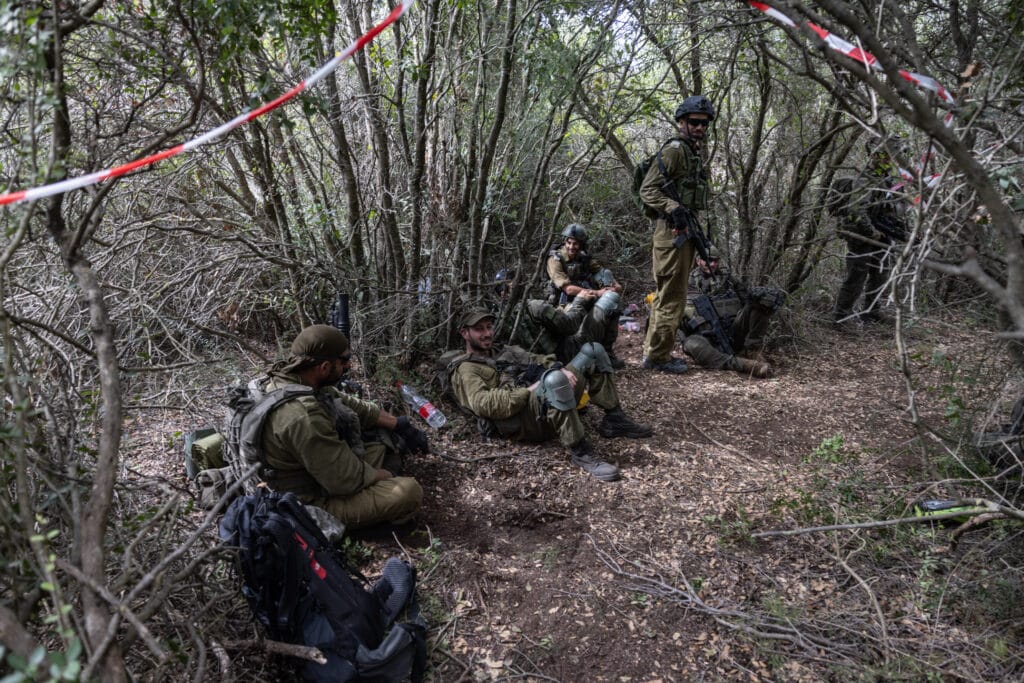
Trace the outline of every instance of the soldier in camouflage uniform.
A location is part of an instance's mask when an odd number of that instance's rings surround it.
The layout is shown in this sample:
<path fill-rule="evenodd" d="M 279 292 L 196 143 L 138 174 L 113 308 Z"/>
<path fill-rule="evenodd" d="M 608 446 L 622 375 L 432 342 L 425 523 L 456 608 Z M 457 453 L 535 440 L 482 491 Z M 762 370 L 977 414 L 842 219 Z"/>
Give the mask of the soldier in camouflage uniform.
<path fill-rule="evenodd" d="M 584 427 L 576 408 L 584 388 L 590 392 L 590 402 L 606 411 L 597 431 L 606 438 L 621 436 L 636 438 L 651 436 L 652 430 L 631 420 L 621 408 L 608 358 L 600 344 L 587 344 L 570 364 L 563 367 L 551 356 L 531 354 L 520 347 L 499 345 L 494 342 L 494 315 L 483 308 L 467 311 L 460 322 L 460 333 L 466 343 L 465 352 L 454 356 L 446 366 L 452 392 L 460 407 L 477 417 L 481 432 L 487 436 L 498 435 L 518 441 L 541 442 L 556 438 L 571 451 L 571 462 L 601 481 L 615 481 L 620 475 L 618 467 L 600 459 L 585 436 Z"/>
<path fill-rule="evenodd" d="M 687 363 L 671 354 L 687 300 L 688 279 L 694 257 L 693 240 L 687 240 L 679 249 L 672 244 L 691 216 L 708 207 L 707 175 L 700 152 L 700 146 L 715 115 L 714 106 L 705 96 L 690 96 L 676 110 L 675 116 L 680 136 L 669 141 L 659 151 L 658 162 L 652 164 L 640 187 L 644 215 L 651 220 L 653 229 L 652 262 L 654 278 L 657 290 L 652 306 L 644 348 L 643 367 L 678 374 L 687 371 Z"/>
<path fill-rule="evenodd" d="M 299 396 L 273 409 L 263 427 L 262 444 L 265 461 L 264 479 L 273 490 L 295 493 L 302 502 L 325 509 L 351 529 L 387 522 L 402 523 L 411 520 L 420 507 L 423 491 L 415 478 L 395 476 L 401 462 L 399 447 L 404 442 L 413 452 L 430 452 L 426 436 L 404 416 L 396 417 L 374 404 L 343 393 L 334 387 L 350 367 L 351 355 L 347 338 L 336 328 L 325 325 L 313 325 L 302 330 L 291 345 L 291 355 L 286 361 L 275 364 L 259 385 L 267 392 L 289 385 L 306 385 L 316 390 L 313 395 Z M 379 440 L 371 441 L 371 434 L 376 434 Z"/>
<path fill-rule="evenodd" d="M 889 248 L 882 248 L 856 238 L 861 236 L 889 244 L 905 238 L 904 206 L 902 200 L 892 189 L 899 179 L 898 169 L 891 159 L 889 148 L 899 146 L 899 140 L 889 139 L 879 143 L 869 143 L 870 165 L 852 183 L 846 205 L 840 216 L 840 229 L 855 236 L 844 236 L 848 249 L 846 257 L 846 275 L 836 297 L 834 319 L 839 324 L 854 319 L 854 308 L 863 293 L 864 299 L 862 309 L 856 317 L 863 322 L 878 322 L 882 320 L 880 312 L 880 296 L 889 276 Z"/>
<path fill-rule="evenodd" d="M 785 299 L 785 293 L 777 289 L 765 287 L 749 288 L 720 264 L 720 258 L 716 249 L 712 249 L 709 262 L 696 258 L 697 269 L 691 274 L 689 299 L 679 333 L 684 343 L 684 349 L 701 366 L 714 369 L 728 369 L 759 378 L 771 377 L 772 367 L 763 359 L 762 352 L 771 315 L 781 306 Z M 713 333 L 711 324 L 697 313 L 693 300 L 698 295 L 705 295 L 711 300 L 731 348 L 726 348 Z"/>
<path fill-rule="evenodd" d="M 608 269 L 592 259 L 588 251 L 588 234 L 584 226 L 573 222 L 561 232 L 564 241 L 561 246 L 550 251 L 546 264 L 548 277 L 546 300 L 533 299 L 527 302 L 527 309 L 532 319 L 542 326 L 544 331 L 536 340 L 537 347 L 545 353 L 554 353 L 560 362 L 567 363 L 586 342 L 598 342 L 605 348 L 614 369 L 624 368 L 625 363 L 615 356 L 613 347 L 618 335 L 619 308 L 622 288 Z"/>

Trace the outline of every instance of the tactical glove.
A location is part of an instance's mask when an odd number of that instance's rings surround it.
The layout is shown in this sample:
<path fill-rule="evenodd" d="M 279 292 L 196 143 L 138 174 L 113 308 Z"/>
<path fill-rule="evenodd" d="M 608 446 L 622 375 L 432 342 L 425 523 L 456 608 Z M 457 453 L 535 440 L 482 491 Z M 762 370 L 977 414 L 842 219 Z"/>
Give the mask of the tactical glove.
<path fill-rule="evenodd" d="M 406 416 L 396 417 L 397 423 L 394 430 L 404 441 L 409 451 L 415 454 L 429 454 L 430 450 L 427 436 L 423 431 L 412 425 L 410 419 Z"/>
<path fill-rule="evenodd" d="M 670 214 L 671 221 L 674 228 L 683 232 L 688 232 L 689 226 L 693 224 L 694 219 L 693 215 L 689 209 L 682 205 L 678 205 Z"/>

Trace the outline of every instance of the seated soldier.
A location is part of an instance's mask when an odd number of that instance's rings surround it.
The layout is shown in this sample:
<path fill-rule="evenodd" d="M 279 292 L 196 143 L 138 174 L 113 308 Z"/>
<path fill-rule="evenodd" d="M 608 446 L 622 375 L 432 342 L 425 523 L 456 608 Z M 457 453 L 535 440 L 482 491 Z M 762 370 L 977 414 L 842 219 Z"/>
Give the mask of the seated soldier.
<path fill-rule="evenodd" d="M 560 362 L 567 363 L 586 342 L 596 342 L 603 345 L 615 370 L 625 367 L 625 363 L 614 355 L 613 346 L 618 334 L 619 307 L 622 288 L 610 271 L 592 260 L 587 250 L 588 235 L 583 225 L 572 223 L 562 233 L 565 242 L 559 247 L 551 250 L 547 259 L 548 289 L 547 300 L 531 300 L 526 305 L 531 317 L 543 327 L 546 334 L 538 343 L 548 348 L 547 353 L 554 353 Z"/>
<path fill-rule="evenodd" d="M 781 306 L 785 299 L 785 293 L 781 290 L 765 287 L 748 288 L 721 265 L 718 251 L 713 247 L 707 263 L 699 257 L 695 258 L 696 269 L 691 273 L 688 300 L 680 326 L 684 349 L 699 365 L 713 369 L 727 369 L 761 378 L 771 377 L 772 369 L 763 357 L 763 346 L 771 315 Z M 721 327 L 717 331 L 710 318 L 712 313 L 717 314 Z M 703 308 L 709 304 L 713 307 L 711 311 Z"/>
<path fill-rule="evenodd" d="M 584 389 L 588 389 L 591 403 L 606 411 L 597 431 L 606 438 L 621 436 L 639 438 L 650 436 L 653 430 L 633 421 L 622 411 L 615 386 L 613 372 L 603 347 L 596 343 L 587 344 L 570 364 L 563 367 L 552 357 L 531 354 L 519 347 L 496 345 L 494 341 L 494 315 L 483 309 L 472 309 L 464 315 L 460 324 L 460 333 L 466 344 L 464 353 L 456 356 L 446 365 L 452 391 L 460 407 L 477 417 L 480 431 L 487 436 L 496 434 L 514 440 L 539 442 L 557 438 L 570 449 L 571 462 L 599 480 L 612 482 L 620 477 L 619 468 L 600 459 L 585 436 L 584 427 L 576 408 Z"/>
<path fill-rule="evenodd" d="M 302 502 L 325 509 L 351 529 L 389 522 L 400 524 L 411 520 L 420 507 L 423 495 L 422 488 L 414 478 L 396 476 L 401 465 L 400 448 L 404 444 L 413 452 L 430 452 L 425 434 L 410 423 L 408 416 L 396 417 L 374 404 L 343 393 L 334 386 L 350 369 L 351 357 L 348 340 L 342 332 L 329 325 L 313 325 L 302 330 L 291 345 L 291 357 L 273 366 L 256 385 L 265 393 L 291 384 L 312 387 L 313 393 L 292 398 L 272 409 L 264 424 L 261 439 L 264 467 L 263 476 L 270 489 L 295 493 Z"/>

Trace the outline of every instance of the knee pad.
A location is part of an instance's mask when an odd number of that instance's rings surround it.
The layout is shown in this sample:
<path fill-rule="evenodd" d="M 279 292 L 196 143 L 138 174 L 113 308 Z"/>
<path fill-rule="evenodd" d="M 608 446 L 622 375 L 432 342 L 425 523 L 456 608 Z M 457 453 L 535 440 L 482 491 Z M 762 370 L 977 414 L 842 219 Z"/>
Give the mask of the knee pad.
<path fill-rule="evenodd" d="M 607 268 L 602 268 L 593 275 L 593 281 L 602 287 L 608 287 L 613 285 L 615 281 L 611 271 Z"/>
<path fill-rule="evenodd" d="M 610 314 L 618 310 L 621 300 L 621 296 L 615 292 L 606 292 L 599 297 L 594 306 L 596 311 L 600 311 L 606 315 Z"/>
<path fill-rule="evenodd" d="M 589 342 L 584 344 L 578 353 L 569 363 L 583 374 L 593 369 L 603 373 L 613 373 L 614 371 L 607 353 L 603 346 L 599 343 L 593 342 Z"/>
<path fill-rule="evenodd" d="M 561 369 L 550 369 L 545 372 L 540 381 L 537 391 L 541 399 L 557 410 L 566 411 L 574 408 L 577 404 L 574 388 Z"/>
<path fill-rule="evenodd" d="M 701 351 L 712 345 L 701 334 L 691 334 L 685 338 L 683 346 L 684 351 L 692 357 L 697 358 Z"/>

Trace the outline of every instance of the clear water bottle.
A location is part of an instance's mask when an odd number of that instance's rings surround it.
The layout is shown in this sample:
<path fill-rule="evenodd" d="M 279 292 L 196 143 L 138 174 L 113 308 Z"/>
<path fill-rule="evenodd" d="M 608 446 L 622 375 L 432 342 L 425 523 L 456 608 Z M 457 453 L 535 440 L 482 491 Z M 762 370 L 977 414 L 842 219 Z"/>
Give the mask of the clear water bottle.
<path fill-rule="evenodd" d="M 400 382 L 395 382 L 398 388 L 402 399 L 432 427 L 438 429 L 446 424 L 446 418 L 442 412 L 438 409 L 428 400 L 420 395 L 415 389 L 404 383 Z"/>

